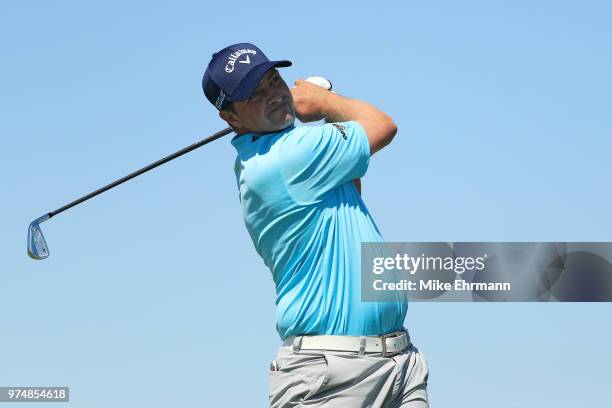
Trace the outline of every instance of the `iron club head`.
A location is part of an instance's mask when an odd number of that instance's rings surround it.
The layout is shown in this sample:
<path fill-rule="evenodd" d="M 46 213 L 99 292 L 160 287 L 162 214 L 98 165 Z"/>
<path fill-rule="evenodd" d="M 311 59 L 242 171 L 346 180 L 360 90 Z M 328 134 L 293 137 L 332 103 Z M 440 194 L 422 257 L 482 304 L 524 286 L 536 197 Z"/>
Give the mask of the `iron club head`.
<path fill-rule="evenodd" d="M 29 225 L 27 242 L 28 244 L 28 255 L 32 258 L 38 260 L 46 259 L 49 255 L 48 247 L 41 229 L 39 224 L 50 218 L 49 213 L 35 220 Z"/>

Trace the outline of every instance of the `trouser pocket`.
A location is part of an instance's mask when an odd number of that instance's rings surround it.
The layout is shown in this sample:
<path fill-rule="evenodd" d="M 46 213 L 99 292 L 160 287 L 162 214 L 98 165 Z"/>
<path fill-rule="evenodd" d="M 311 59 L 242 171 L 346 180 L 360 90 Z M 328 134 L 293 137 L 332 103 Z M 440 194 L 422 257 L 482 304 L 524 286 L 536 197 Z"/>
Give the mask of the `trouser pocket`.
<path fill-rule="evenodd" d="M 299 403 L 306 401 L 316 396 L 323 388 L 327 380 L 328 366 L 327 361 L 323 353 L 300 352 L 295 354 L 291 353 L 283 353 L 279 352 L 278 358 L 270 364 L 269 377 L 269 392 L 270 406 L 275 407 L 294 406 Z"/>

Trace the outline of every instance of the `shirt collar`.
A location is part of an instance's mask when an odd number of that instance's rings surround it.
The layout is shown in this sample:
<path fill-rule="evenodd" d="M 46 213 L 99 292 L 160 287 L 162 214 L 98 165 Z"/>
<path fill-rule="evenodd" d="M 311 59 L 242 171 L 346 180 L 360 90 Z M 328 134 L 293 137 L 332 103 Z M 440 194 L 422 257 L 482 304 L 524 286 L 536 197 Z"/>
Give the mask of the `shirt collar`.
<path fill-rule="evenodd" d="M 263 137 L 268 137 L 276 134 L 283 133 L 287 132 L 295 128 L 295 124 L 288 127 L 277 132 L 269 133 L 254 133 L 252 132 L 234 136 L 231 141 L 232 145 L 239 151 L 243 148 Z"/>

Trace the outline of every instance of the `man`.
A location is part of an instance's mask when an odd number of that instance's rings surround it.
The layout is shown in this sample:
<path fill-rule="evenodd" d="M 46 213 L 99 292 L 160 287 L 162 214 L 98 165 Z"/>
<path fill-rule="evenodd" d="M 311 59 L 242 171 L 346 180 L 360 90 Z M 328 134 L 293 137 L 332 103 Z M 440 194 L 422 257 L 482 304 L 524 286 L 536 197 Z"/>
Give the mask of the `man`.
<path fill-rule="evenodd" d="M 291 66 L 289 61 L 270 61 L 259 48 L 247 42 L 229 46 L 214 54 L 205 72 L 202 85 L 207 99 L 219 110 L 219 114 L 237 133 L 232 142 L 238 153 L 235 170 L 244 220 L 257 251 L 271 271 L 276 286 L 277 330 L 284 342 L 270 368 L 269 397 L 271 407 L 318 406 L 339 407 L 428 407 L 426 386 L 429 370 L 424 358 L 412 344 L 403 326 L 407 305 L 401 297 L 395 302 L 362 302 L 360 296 L 360 242 L 382 242 L 382 238 L 358 192 L 359 180 L 366 172 L 370 156 L 390 143 L 398 129 L 389 116 L 368 103 L 344 97 L 300 79 L 290 90 L 275 68 Z M 325 119 L 331 123 L 315 126 L 294 126 L 296 117 L 304 123 Z"/>

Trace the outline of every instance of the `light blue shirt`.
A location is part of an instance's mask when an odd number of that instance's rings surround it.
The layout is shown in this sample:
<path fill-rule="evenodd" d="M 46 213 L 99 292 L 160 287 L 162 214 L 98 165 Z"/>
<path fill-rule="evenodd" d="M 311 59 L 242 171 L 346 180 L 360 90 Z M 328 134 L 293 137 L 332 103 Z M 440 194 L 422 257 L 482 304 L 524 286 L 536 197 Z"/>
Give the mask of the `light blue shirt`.
<path fill-rule="evenodd" d="M 305 334 L 382 335 L 402 328 L 408 304 L 402 300 L 395 302 L 361 302 L 361 242 L 383 242 L 382 237 L 352 181 L 366 173 L 370 157 L 369 143 L 364 129 L 356 121 L 335 124 L 290 127 L 280 132 L 262 135 L 253 133 L 236 136 L 232 141 L 238 152 L 235 168 L 244 221 L 257 251 L 271 271 L 276 286 L 277 330 L 282 340 L 288 336 Z"/>

